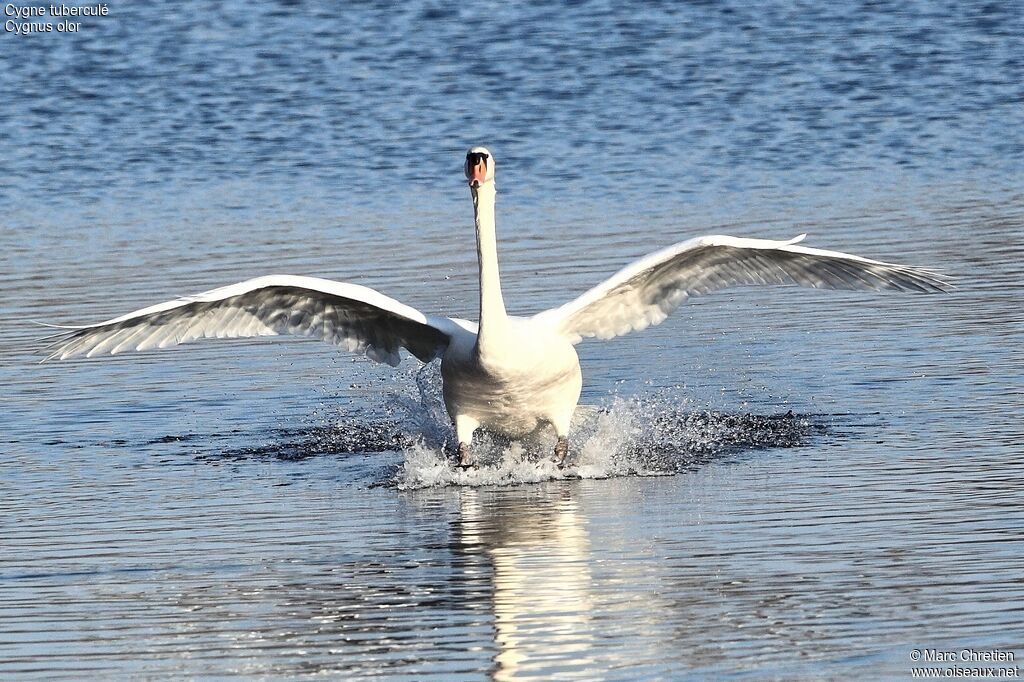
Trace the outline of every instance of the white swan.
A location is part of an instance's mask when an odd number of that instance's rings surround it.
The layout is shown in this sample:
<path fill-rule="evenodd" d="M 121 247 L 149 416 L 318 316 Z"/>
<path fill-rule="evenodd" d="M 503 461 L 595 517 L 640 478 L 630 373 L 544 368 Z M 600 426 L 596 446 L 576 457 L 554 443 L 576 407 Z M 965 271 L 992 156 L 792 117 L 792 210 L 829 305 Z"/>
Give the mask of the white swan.
<path fill-rule="evenodd" d="M 221 338 L 287 334 L 316 337 L 388 364 L 397 365 L 403 347 L 424 363 L 440 357 L 445 405 L 455 425 L 461 466 L 471 466 L 470 443 L 478 427 L 519 438 L 546 424 L 554 428 L 557 439 L 555 458 L 561 465 L 567 454 L 570 421 L 580 395 L 582 376 L 574 345 L 586 337 L 609 338 L 659 323 L 690 296 L 744 284 L 791 284 L 819 288 L 942 292 L 952 287 L 930 270 L 886 263 L 798 245 L 803 235 L 786 242 L 710 235 L 681 242 L 636 261 L 570 303 L 526 318 L 507 315 L 501 292 L 496 248 L 494 158 L 486 148 L 476 146 L 467 153 L 465 170 L 474 203 L 479 269 L 479 325 L 462 319 L 428 316 L 366 287 L 308 277 L 277 275 L 262 277 L 149 307 L 94 325 L 62 328 L 47 360 L 172 346 L 199 338 Z"/>

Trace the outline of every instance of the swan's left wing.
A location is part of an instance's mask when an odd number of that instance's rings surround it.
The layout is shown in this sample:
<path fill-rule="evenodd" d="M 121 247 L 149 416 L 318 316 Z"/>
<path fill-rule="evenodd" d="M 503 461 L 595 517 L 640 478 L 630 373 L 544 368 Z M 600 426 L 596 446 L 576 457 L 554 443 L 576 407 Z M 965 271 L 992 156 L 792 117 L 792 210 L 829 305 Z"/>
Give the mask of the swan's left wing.
<path fill-rule="evenodd" d="M 52 344 L 47 359 L 62 359 L 168 347 L 201 338 L 236 338 L 287 334 L 318 338 L 354 352 L 364 352 L 370 359 L 395 366 L 400 360 L 399 350 L 403 347 L 425 363 L 441 355 L 454 334 L 462 333 L 463 324 L 445 317 L 430 316 L 366 287 L 311 277 L 275 275 L 262 277 L 149 307 L 98 324 L 81 327 L 63 327 Z"/>
<path fill-rule="evenodd" d="M 660 323 L 690 296 L 703 294 L 738 285 L 769 284 L 793 284 L 812 288 L 909 291 L 931 293 L 951 290 L 949 283 L 935 273 L 925 269 L 881 262 L 839 252 L 805 247 L 797 244 L 805 234 L 788 241 L 781 241 L 713 235 L 688 240 L 651 254 L 629 265 L 604 282 L 563 306 L 540 313 L 534 319 L 554 327 L 575 343 L 586 337 L 610 338 Z"/>

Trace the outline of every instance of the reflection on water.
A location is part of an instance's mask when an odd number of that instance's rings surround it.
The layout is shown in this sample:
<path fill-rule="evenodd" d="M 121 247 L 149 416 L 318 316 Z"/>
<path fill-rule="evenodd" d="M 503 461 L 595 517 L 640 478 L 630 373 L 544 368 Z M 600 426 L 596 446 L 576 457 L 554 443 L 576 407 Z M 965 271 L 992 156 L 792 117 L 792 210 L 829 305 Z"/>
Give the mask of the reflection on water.
<path fill-rule="evenodd" d="M 592 607 L 588 536 L 576 504 L 567 491 L 554 499 L 539 499 L 518 513 L 509 513 L 496 519 L 488 514 L 486 494 L 471 490 L 459 497 L 458 543 L 469 553 L 481 548 L 488 558 L 493 587 L 492 598 L 496 649 L 494 677 L 500 680 L 512 679 L 518 676 L 552 674 L 554 661 L 565 661 L 558 674 L 566 677 L 587 678 L 599 673 L 596 663 L 597 647 L 590 616 Z"/>

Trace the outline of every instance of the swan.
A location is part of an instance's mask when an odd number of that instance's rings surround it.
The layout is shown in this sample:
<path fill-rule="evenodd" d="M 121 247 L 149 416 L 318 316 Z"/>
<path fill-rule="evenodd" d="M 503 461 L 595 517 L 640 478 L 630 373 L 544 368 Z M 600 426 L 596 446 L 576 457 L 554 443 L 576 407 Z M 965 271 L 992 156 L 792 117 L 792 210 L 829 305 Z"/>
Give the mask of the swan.
<path fill-rule="evenodd" d="M 168 347 L 201 338 L 230 338 L 288 334 L 315 337 L 396 367 L 403 348 L 424 363 L 440 358 L 444 402 L 456 431 L 460 467 L 473 466 L 471 444 L 478 427 L 518 439 L 542 427 L 552 428 L 557 439 L 553 457 L 560 467 L 567 459 L 570 422 L 581 393 L 582 375 L 575 345 L 587 337 L 607 339 L 658 324 L 688 298 L 737 285 L 790 284 L 816 288 L 902 291 L 931 293 L 951 290 L 950 284 L 935 272 L 799 245 L 805 234 L 787 241 L 709 235 L 686 240 L 642 257 L 569 303 L 528 317 L 510 316 L 506 311 L 500 284 L 495 225 L 495 159 L 486 147 L 469 149 L 464 167 L 474 207 L 479 273 L 479 322 L 425 314 L 367 287 L 305 276 L 279 275 L 264 276 L 148 307 L 96 324 L 77 327 L 60 326 L 44 361 Z"/>

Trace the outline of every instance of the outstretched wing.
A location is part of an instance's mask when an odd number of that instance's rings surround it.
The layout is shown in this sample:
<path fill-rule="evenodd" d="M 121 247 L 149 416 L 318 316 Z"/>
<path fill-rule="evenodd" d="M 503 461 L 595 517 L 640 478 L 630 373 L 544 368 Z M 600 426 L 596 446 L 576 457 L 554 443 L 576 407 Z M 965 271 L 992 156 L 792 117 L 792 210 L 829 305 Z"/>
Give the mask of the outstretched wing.
<path fill-rule="evenodd" d="M 318 338 L 354 352 L 363 352 L 373 360 L 396 366 L 400 360 L 399 349 L 403 347 L 425 363 L 439 356 L 462 326 L 450 318 L 429 316 L 366 287 L 311 277 L 277 275 L 262 277 L 149 307 L 98 324 L 79 327 L 64 327 L 49 348 L 48 360 L 168 347 L 201 338 L 233 338 L 290 334 Z"/>
<path fill-rule="evenodd" d="M 770 284 L 791 284 L 814 288 L 905 291 L 933 293 L 951 290 L 950 284 L 937 274 L 925 269 L 881 262 L 839 252 L 811 248 L 797 245 L 806 235 L 787 241 L 740 238 L 713 234 L 681 242 L 636 261 L 576 299 L 560 307 L 539 313 L 535 318 L 552 326 L 576 342 L 585 337 L 610 338 L 660 323 L 689 297 L 737 285 Z"/>

